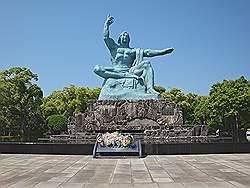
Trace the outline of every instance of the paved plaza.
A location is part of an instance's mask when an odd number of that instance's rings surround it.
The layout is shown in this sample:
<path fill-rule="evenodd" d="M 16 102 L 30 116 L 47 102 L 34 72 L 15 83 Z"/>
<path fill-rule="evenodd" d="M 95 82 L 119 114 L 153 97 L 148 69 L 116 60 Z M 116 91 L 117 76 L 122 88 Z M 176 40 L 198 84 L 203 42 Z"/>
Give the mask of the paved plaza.
<path fill-rule="evenodd" d="M 87 187 L 100 188 L 112 187 L 113 188 L 127 188 L 131 187 L 138 188 L 163 188 L 174 187 L 178 188 L 189 187 L 195 187 L 199 188 L 206 187 L 230 187 L 250 187 L 250 154 L 226 154 L 194 155 L 154 155 L 148 156 L 142 159 L 134 158 L 117 158 L 109 159 L 105 158 L 97 159 L 93 159 L 92 156 L 76 155 L 42 155 L 20 154 L 0 154 L 0 187 L 21 187 L 25 188 L 30 187 L 62 187 L 83 188 Z"/>

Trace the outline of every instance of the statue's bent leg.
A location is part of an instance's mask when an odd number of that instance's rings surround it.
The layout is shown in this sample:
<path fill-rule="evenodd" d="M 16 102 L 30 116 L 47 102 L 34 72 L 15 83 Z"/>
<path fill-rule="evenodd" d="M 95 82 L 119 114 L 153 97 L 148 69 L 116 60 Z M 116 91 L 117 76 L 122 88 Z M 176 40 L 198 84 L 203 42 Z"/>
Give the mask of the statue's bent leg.
<path fill-rule="evenodd" d="M 107 78 L 110 76 L 107 74 L 107 70 L 112 71 L 113 68 L 111 67 L 105 67 L 98 65 L 97 64 L 94 68 L 94 72 L 101 77 L 106 79 Z"/>
<path fill-rule="evenodd" d="M 150 62 L 148 61 L 144 61 L 140 62 L 137 66 L 136 64 L 133 71 L 135 74 L 141 74 L 140 78 L 141 77 L 143 77 L 144 81 L 146 85 L 147 93 L 158 94 L 160 94 L 154 90 L 154 72 Z"/>
<path fill-rule="evenodd" d="M 128 73 L 128 71 L 126 72 L 122 71 L 118 71 L 116 70 L 112 67 L 105 67 L 98 65 L 96 65 L 94 69 L 94 72 L 101 77 L 106 79 L 109 78 L 117 78 L 115 79 L 124 78 L 136 78 L 136 76 L 134 76 Z"/>

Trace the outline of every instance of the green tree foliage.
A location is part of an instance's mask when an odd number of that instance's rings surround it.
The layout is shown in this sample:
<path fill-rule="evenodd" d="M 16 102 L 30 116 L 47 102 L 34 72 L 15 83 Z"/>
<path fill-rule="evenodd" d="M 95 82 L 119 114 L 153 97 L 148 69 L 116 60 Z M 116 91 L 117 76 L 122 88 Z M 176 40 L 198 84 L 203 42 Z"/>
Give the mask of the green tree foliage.
<path fill-rule="evenodd" d="M 55 134 L 59 134 L 67 130 L 67 124 L 68 122 L 66 117 L 62 115 L 52 115 L 47 118 L 47 123 L 50 133 Z"/>
<path fill-rule="evenodd" d="M 209 124 L 208 121 L 209 123 L 210 112 L 208 108 L 209 103 L 208 98 L 207 96 L 202 96 L 204 97 L 200 97 L 200 99 L 197 103 L 197 104 L 194 109 L 193 114 L 194 120 L 193 118 L 193 123 L 196 124 L 204 124 L 208 125 Z"/>
<path fill-rule="evenodd" d="M 195 110 L 198 106 L 203 104 L 204 99 L 206 99 L 206 96 L 200 96 L 196 94 L 192 93 L 189 93 L 185 95 L 185 101 L 181 104 L 183 104 L 184 113 L 185 123 L 190 124 L 195 124 L 195 118 L 196 118 L 195 114 Z M 199 122 L 199 124 L 205 124 L 205 122 Z"/>
<path fill-rule="evenodd" d="M 159 86 L 154 86 L 154 90 L 160 93 L 161 94 L 165 92 L 167 90 L 163 87 Z"/>
<path fill-rule="evenodd" d="M 198 104 L 202 97 L 197 95 L 198 94 L 190 93 L 189 93 L 185 95 L 180 89 L 174 88 L 168 92 L 165 92 L 161 93 L 161 98 L 178 105 L 182 107 L 183 108 L 184 118 L 186 124 L 191 124 L 194 120 L 194 110 Z"/>
<path fill-rule="evenodd" d="M 209 95 L 195 110 L 196 122 L 202 121 L 206 122 L 206 124 L 210 125 L 213 130 L 220 129 L 231 129 L 235 127 L 241 128 L 245 128 L 250 127 L 250 105 L 249 101 L 250 97 L 250 82 L 243 77 L 238 78 L 240 79 L 232 80 L 225 80 L 221 82 L 214 84 L 211 89 Z"/>
<path fill-rule="evenodd" d="M 39 86 L 34 82 L 38 80 L 38 76 L 26 68 L 16 67 L 0 72 L 0 119 L 1 135 L 20 135 L 23 140 L 29 140 L 39 136 L 43 129 L 44 121 L 41 111 L 40 106 L 42 103 L 43 93 Z"/>
<path fill-rule="evenodd" d="M 168 102 L 172 102 L 179 105 L 182 105 L 186 98 L 184 93 L 179 89 L 175 88 L 174 88 L 168 92 L 165 92 L 161 94 L 161 98 L 170 101 Z"/>
<path fill-rule="evenodd" d="M 66 87 L 61 90 L 56 91 L 47 97 L 44 98 L 43 101 L 42 107 L 45 118 L 46 117 L 57 114 L 63 115 L 68 118 L 68 117 L 73 115 L 74 112 L 82 112 L 86 109 L 87 105 L 87 103 L 91 100 L 96 100 L 98 97 L 100 93 L 100 88 L 95 88 L 93 89 L 81 87 L 77 87 L 73 85 L 68 86 L 70 87 Z"/>

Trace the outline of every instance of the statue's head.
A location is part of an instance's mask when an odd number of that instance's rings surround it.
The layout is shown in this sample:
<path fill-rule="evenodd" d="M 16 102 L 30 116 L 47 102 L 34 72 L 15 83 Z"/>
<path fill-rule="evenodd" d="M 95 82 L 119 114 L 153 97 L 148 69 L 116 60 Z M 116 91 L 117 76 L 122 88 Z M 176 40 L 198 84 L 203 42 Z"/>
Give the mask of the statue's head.
<path fill-rule="evenodd" d="M 118 39 L 118 44 L 122 45 L 126 45 L 129 46 L 130 38 L 129 33 L 125 31 L 121 33 Z"/>

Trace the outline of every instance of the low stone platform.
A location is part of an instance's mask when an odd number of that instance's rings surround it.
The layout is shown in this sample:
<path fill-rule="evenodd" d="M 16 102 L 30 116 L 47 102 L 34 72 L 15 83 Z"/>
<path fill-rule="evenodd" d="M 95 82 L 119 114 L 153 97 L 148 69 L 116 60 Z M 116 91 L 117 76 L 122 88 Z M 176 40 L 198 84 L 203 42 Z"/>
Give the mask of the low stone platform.
<path fill-rule="evenodd" d="M 196 188 L 217 188 L 250 187 L 250 154 L 227 154 L 195 155 L 153 155 L 140 159 L 136 158 L 102 159 L 93 159 L 92 156 L 70 155 L 48 155 L 0 154 L 0 188 L 24 188 L 35 187 L 48 188 L 52 187 L 85 188 L 168 188 L 174 187 L 179 188 L 187 187 Z"/>
<path fill-rule="evenodd" d="M 203 125 L 193 126 L 183 125 L 183 113 L 181 107 L 165 100 L 100 100 L 91 102 L 84 113 L 77 113 L 72 120 L 68 128 L 69 128 L 70 134 L 75 135 L 80 140 L 84 140 L 90 143 L 94 143 L 97 133 L 102 132 L 110 132 L 119 131 L 132 133 L 136 138 L 141 139 L 143 143 L 177 143 L 200 142 L 205 142 L 207 141 L 204 136 L 206 136 L 208 131 L 207 127 Z"/>

